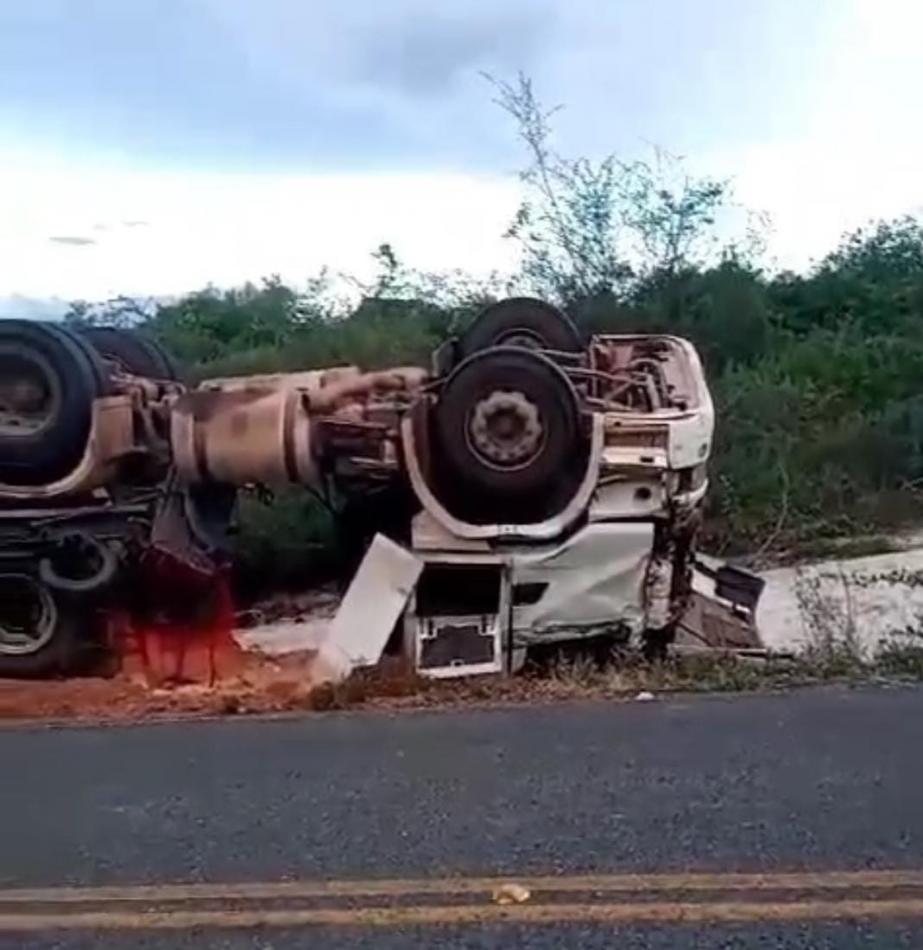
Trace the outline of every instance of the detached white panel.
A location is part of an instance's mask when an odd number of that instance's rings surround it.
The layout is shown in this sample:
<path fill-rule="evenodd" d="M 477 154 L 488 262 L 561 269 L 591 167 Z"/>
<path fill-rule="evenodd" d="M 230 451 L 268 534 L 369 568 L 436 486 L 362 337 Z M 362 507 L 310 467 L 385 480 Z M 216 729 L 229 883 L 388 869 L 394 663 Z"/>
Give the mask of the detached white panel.
<path fill-rule="evenodd" d="M 424 565 L 417 557 L 379 533 L 373 540 L 339 607 L 328 634 L 320 647 L 318 660 L 330 679 L 344 678 L 354 668 L 376 664 L 412 592 Z"/>

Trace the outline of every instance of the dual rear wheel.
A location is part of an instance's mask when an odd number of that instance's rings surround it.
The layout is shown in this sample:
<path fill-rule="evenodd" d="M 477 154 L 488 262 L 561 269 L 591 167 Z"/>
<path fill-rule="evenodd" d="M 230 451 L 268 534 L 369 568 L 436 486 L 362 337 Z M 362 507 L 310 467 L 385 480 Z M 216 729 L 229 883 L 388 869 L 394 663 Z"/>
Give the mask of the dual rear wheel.
<path fill-rule="evenodd" d="M 156 343 L 131 330 L 96 327 L 76 331 L 58 324 L 0 319 L 0 486 L 29 487 L 52 484 L 73 472 L 85 454 L 93 420 L 93 401 L 111 392 L 113 369 L 157 379 L 176 379 L 176 366 Z M 114 580 L 119 565 L 114 550 L 91 538 L 74 533 L 60 538 L 26 570 L 12 569 L 0 574 L 0 676 L 38 677 L 66 672 L 73 664 L 79 644 L 78 626 L 91 607 L 86 599 Z"/>
<path fill-rule="evenodd" d="M 161 379 L 176 379 L 176 368 L 166 353 L 154 342 L 130 330 L 96 327 L 76 332 L 60 325 L 14 319 L 0 321 L 0 484 L 27 486 L 45 485 L 65 477 L 78 465 L 85 451 L 91 427 L 94 400 L 111 390 L 111 367 L 115 365 L 131 373 Z"/>

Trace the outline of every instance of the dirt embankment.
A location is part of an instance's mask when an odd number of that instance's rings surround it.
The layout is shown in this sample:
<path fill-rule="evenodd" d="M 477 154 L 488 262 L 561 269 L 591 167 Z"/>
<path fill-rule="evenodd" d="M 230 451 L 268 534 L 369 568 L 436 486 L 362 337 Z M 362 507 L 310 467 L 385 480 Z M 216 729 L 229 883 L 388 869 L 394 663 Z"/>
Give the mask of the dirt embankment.
<path fill-rule="evenodd" d="M 212 684 L 152 685 L 136 674 L 121 673 L 109 678 L 94 677 L 47 682 L 0 681 L 0 722 L 36 719 L 66 722 L 134 722 L 191 717 L 292 713 L 355 708 L 408 709 L 517 704 L 593 699 L 611 701 L 649 699 L 675 692 L 736 692 L 797 687 L 827 683 L 907 683 L 923 681 L 923 649 L 895 651 L 870 665 L 846 654 L 757 661 L 726 655 L 693 654 L 654 664 L 618 655 L 602 661 L 597 657 L 564 657 L 516 676 L 488 676 L 454 680 L 427 680 L 410 671 L 403 662 L 386 659 L 377 668 L 359 671 L 340 684 L 316 684 L 312 676 L 313 654 L 293 654 L 277 659 L 248 655 L 237 672 Z"/>
<path fill-rule="evenodd" d="M 271 713 L 310 707 L 310 698 L 314 685 L 311 678 L 311 655 L 293 654 L 280 661 L 254 656 L 244 657 L 233 674 L 218 677 L 214 682 L 172 683 L 153 684 L 143 673 L 122 671 L 110 676 L 84 676 L 62 680 L 40 681 L 0 680 L 0 719 L 27 719 L 132 721 L 166 717 L 224 715 L 240 713 Z"/>

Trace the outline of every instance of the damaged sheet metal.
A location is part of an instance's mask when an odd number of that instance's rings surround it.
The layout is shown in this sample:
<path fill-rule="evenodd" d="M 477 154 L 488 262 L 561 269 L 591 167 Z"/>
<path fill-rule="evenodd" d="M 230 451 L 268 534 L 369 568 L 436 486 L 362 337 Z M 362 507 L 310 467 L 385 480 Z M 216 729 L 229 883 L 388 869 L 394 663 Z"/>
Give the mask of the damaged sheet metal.
<path fill-rule="evenodd" d="M 610 523 L 589 524 L 562 544 L 543 551 L 522 551 L 511 558 L 512 584 L 512 622 L 514 642 L 524 644 L 620 630 L 627 635 L 639 635 L 646 627 L 645 583 L 654 527 L 648 522 Z"/>
<path fill-rule="evenodd" d="M 762 650 L 764 646 L 756 622 L 757 607 L 764 587 L 764 580 L 751 572 L 700 556 L 696 560 L 688 606 L 677 626 L 677 645 L 684 647 L 738 651 Z"/>
<path fill-rule="evenodd" d="M 374 538 L 339 607 L 327 634 L 319 648 L 316 667 L 318 679 L 336 682 L 346 677 L 353 669 L 377 663 L 410 597 L 423 566 L 419 558 L 379 533 Z"/>

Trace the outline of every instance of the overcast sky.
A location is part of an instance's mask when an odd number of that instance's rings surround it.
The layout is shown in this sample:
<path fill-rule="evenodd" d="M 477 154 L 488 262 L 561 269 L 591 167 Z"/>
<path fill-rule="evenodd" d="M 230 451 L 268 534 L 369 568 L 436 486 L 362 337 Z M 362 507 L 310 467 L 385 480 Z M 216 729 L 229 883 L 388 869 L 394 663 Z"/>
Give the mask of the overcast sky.
<path fill-rule="evenodd" d="M 780 265 L 802 267 L 827 250 L 842 231 L 875 217 L 923 211 L 923 55 L 923 3 L 915 0 L 1 0 L 0 5 L 0 296 L 102 298 L 116 293 L 167 294 L 274 273 L 299 282 L 321 266 L 362 272 L 372 248 L 388 239 L 409 263 L 426 268 L 504 269 L 514 266 L 514 249 L 500 237 L 518 201 L 515 171 L 523 163 L 512 126 L 493 104 L 482 70 L 509 79 L 524 69 L 545 101 L 567 105 L 557 119 L 557 145 L 567 154 L 640 156 L 652 143 L 686 156 L 695 172 L 733 178 L 738 201 L 773 218 L 771 254 Z"/>

